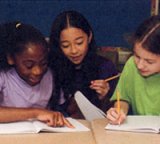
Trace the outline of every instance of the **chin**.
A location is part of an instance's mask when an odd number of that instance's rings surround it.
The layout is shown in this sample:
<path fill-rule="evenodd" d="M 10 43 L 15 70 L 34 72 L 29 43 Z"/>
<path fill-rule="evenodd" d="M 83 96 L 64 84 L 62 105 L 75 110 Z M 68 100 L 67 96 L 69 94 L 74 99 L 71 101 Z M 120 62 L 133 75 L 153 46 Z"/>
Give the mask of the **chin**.
<path fill-rule="evenodd" d="M 154 75 L 158 73 L 142 73 L 140 74 L 144 77 L 149 77 Z"/>

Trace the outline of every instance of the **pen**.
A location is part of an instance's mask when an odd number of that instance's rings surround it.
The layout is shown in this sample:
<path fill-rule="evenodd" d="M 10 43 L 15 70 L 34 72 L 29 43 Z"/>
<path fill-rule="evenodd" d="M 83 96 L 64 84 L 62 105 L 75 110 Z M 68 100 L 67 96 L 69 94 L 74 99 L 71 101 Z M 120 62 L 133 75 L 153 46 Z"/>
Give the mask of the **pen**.
<path fill-rule="evenodd" d="M 107 82 L 114 79 L 119 77 L 121 74 L 120 73 L 116 75 L 108 78 L 104 80 L 106 81 L 104 82 Z"/>

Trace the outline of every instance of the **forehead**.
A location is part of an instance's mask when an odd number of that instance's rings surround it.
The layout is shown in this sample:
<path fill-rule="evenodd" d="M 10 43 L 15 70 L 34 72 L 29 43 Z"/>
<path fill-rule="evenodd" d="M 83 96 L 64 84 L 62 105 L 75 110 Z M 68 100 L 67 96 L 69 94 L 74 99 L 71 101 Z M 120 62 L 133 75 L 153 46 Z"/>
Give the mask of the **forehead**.
<path fill-rule="evenodd" d="M 73 38 L 81 36 L 87 35 L 83 30 L 79 28 L 69 27 L 61 31 L 60 38 L 63 39 Z"/>
<path fill-rule="evenodd" d="M 34 58 L 39 57 L 43 57 L 43 55 L 47 54 L 48 51 L 46 47 L 45 47 L 41 44 L 33 43 L 29 43 L 25 45 L 25 47 L 24 51 L 23 51 L 20 53 L 16 55 L 21 56 L 25 58 L 29 58 L 36 57 Z"/>
<path fill-rule="evenodd" d="M 149 51 L 142 46 L 141 43 L 136 43 L 134 46 L 134 53 L 135 53 L 139 56 L 145 59 L 160 59 L 160 55 L 155 54 Z"/>

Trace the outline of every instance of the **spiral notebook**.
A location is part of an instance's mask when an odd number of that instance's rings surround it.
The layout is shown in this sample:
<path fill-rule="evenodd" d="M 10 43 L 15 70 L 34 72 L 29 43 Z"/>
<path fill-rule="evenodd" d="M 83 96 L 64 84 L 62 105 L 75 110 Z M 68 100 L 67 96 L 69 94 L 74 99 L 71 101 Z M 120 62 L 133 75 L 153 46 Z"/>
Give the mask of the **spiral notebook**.
<path fill-rule="evenodd" d="M 134 132 L 151 133 L 160 133 L 160 116 L 127 116 L 127 117 L 126 121 L 122 124 L 121 125 L 117 125 L 107 124 L 105 128 L 106 130 L 123 131 Z"/>

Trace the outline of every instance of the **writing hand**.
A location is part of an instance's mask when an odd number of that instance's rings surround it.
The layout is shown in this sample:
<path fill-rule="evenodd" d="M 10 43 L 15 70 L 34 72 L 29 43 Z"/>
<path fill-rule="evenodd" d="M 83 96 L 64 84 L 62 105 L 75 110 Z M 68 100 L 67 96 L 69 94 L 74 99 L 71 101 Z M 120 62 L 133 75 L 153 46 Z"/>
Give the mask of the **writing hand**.
<path fill-rule="evenodd" d="M 120 112 L 118 113 L 116 108 L 110 108 L 107 112 L 107 118 L 110 124 L 116 124 L 114 125 L 120 124 L 124 122 L 126 118 L 126 114 L 122 111 L 124 110 L 120 110 Z"/>

